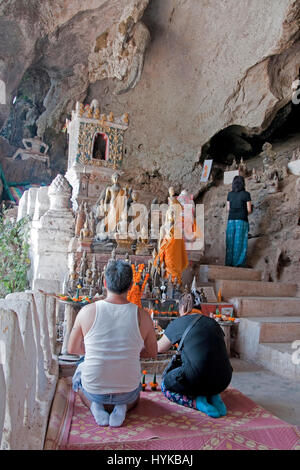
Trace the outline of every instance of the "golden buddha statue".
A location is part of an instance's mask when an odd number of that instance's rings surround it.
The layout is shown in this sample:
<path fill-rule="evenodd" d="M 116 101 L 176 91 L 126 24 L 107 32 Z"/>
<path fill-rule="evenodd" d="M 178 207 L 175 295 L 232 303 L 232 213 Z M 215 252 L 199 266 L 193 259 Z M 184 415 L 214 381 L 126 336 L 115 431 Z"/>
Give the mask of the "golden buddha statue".
<path fill-rule="evenodd" d="M 104 209 L 107 214 L 107 229 L 109 233 L 115 233 L 117 225 L 120 221 L 123 213 L 126 206 L 126 199 L 125 190 L 120 186 L 119 181 L 119 176 L 117 172 L 112 175 L 112 185 L 108 187 L 105 192 L 104 203 Z"/>
<path fill-rule="evenodd" d="M 165 223 L 162 226 L 160 230 L 159 247 L 158 245 L 159 251 L 154 264 L 157 265 L 159 260 L 161 266 L 164 262 L 166 272 L 165 275 L 167 277 L 171 276 L 172 281 L 176 277 L 180 283 L 181 281 L 182 272 L 188 267 L 188 259 L 184 239 L 182 233 L 182 207 L 175 196 L 175 192 L 173 186 L 169 190 L 168 209 L 166 213 Z"/>

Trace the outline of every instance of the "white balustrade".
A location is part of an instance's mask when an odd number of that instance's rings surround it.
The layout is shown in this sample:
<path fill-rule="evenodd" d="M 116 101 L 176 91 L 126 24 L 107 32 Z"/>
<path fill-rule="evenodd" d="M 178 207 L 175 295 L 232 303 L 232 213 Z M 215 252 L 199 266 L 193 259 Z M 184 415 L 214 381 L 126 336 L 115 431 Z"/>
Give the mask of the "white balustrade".
<path fill-rule="evenodd" d="M 26 449 L 42 449 L 44 441 L 49 413 L 58 377 L 58 359 L 55 354 L 56 340 L 56 300 L 38 292 L 11 293 L 4 299 L 0 300 L 0 437 L 1 449 L 21 450 Z"/>

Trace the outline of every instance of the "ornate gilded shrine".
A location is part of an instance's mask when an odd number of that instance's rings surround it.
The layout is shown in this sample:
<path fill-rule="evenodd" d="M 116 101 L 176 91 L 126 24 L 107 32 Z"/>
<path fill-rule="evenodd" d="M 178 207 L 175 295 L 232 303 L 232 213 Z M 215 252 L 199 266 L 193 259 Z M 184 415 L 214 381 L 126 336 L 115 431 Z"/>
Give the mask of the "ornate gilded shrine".
<path fill-rule="evenodd" d="M 72 116 L 71 120 L 66 122 L 69 139 L 68 170 L 65 176 L 73 187 L 72 198 L 72 202 L 75 210 L 81 202 L 95 203 L 101 192 L 110 180 L 113 174 L 116 170 L 120 170 L 123 159 L 124 133 L 128 128 L 128 115 L 126 112 L 122 117 L 115 118 L 112 112 L 109 115 L 101 114 L 99 104 L 97 100 L 93 100 L 91 104 L 85 106 L 81 103 L 77 102 L 76 109 L 72 111 Z"/>

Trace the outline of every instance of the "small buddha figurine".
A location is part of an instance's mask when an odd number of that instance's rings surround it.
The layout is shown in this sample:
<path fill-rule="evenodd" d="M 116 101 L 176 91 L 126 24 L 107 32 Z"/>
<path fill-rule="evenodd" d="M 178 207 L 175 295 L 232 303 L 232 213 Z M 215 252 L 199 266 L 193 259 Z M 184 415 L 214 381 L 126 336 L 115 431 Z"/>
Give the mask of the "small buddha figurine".
<path fill-rule="evenodd" d="M 86 217 L 84 210 L 83 202 L 82 202 L 79 207 L 76 213 L 75 228 L 75 236 L 80 236 L 80 233 L 84 225 L 84 224 Z"/>
<path fill-rule="evenodd" d="M 82 279 L 84 278 L 85 273 L 87 269 L 87 253 L 88 252 L 84 251 L 82 256 L 81 259 L 79 267 L 79 278 Z"/>
<path fill-rule="evenodd" d="M 90 268 L 88 268 L 86 272 L 85 279 L 84 277 L 84 282 L 86 286 L 90 286 L 92 284 L 93 278 L 93 274 Z"/>
<path fill-rule="evenodd" d="M 92 272 L 97 272 L 97 266 L 95 253 L 93 256 L 91 268 Z"/>
<path fill-rule="evenodd" d="M 80 232 L 80 237 L 79 235 L 80 240 L 83 240 L 91 238 L 91 233 L 89 228 L 88 219 L 86 219 L 86 220 L 83 227 Z"/>
<path fill-rule="evenodd" d="M 259 181 L 259 177 L 257 173 L 255 168 L 253 168 L 252 173 L 252 177 L 251 177 L 254 182 L 258 183 Z"/>
<path fill-rule="evenodd" d="M 100 109 L 101 108 L 97 107 L 94 112 L 94 117 L 93 115 L 94 119 L 95 119 L 99 120 L 100 118 Z"/>
<path fill-rule="evenodd" d="M 268 172 L 269 171 L 271 166 L 274 164 L 275 160 L 276 154 L 273 150 L 272 144 L 271 144 L 267 142 L 263 145 L 262 150 L 263 150 L 261 154 L 259 155 L 261 156 L 263 160 L 263 164 L 264 172 Z"/>
<path fill-rule="evenodd" d="M 127 230 L 127 214 L 125 213 L 123 213 L 121 217 L 121 219 L 117 224 L 117 234 L 121 236 L 125 236 L 127 238 L 128 233 Z"/>
<path fill-rule="evenodd" d="M 246 163 L 244 161 L 243 157 L 241 157 L 240 163 L 238 167 L 240 176 L 246 177 L 247 175 L 248 170 L 247 167 Z"/>
<path fill-rule="evenodd" d="M 230 167 L 230 171 L 234 171 L 238 169 L 238 165 L 237 164 L 235 156 L 233 160 L 233 161 Z"/>
<path fill-rule="evenodd" d="M 106 114 L 102 114 L 100 117 L 100 125 L 103 127 L 105 127 L 105 122 L 107 121 L 107 117 Z"/>
<path fill-rule="evenodd" d="M 105 216 L 104 201 L 102 198 L 96 208 L 96 215 L 99 220 L 102 220 Z"/>
<path fill-rule="evenodd" d="M 158 259 L 157 262 L 154 272 L 153 277 L 153 281 L 155 286 L 159 286 L 158 285 L 161 275 L 160 259 Z"/>
<path fill-rule="evenodd" d="M 90 211 L 88 222 L 89 224 L 90 236 L 93 238 L 95 236 L 96 230 L 96 222 L 95 217 L 93 211 Z"/>
<path fill-rule="evenodd" d="M 92 119 L 93 117 L 93 109 L 90 105 L 87 109 L 87 118 Z"/>
<path fill-rule="evenodd" d="M 76 111 L 79 117 L 82 117 L 84 112 L 84 107 L 83 103 L 79 102 L 77 102 L 76 105 Z"/>
<path fill-rule="evenodd" d="M 129 115 L 128 113 L 124 113 L 122 116 L 122 121 L 126 124 L 130 123 L 129 122 Z"/>
<path fill-rule="evenodd" d="M 151 292 L 150 287 L 148 281 L 147 284 L 146 284 L 143 296 L 145 298 L 151 298 Z"/>
<path fill-rule="evenodd" d="M 104 266 L 101 273 L 99 277 L 99 286 L 102 292 L 104 285 L 104 279 L 105 275 L 106 265 L 104 265 Z"/>

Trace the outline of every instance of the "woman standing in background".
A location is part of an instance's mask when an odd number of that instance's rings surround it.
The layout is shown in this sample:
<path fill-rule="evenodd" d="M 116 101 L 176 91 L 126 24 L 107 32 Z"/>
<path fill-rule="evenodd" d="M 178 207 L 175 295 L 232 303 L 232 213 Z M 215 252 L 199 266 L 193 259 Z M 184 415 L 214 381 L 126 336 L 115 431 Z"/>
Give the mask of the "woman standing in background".
<path fill-rule="evenodd" d="M 228 193 L 227 202 L 227 211 L 229 212 L 226 235 L 226 266 L 241 267 L 245 267 L 247 255 L 248 243 L 248 237 L 249 227 L 248 216 L 252 211 L 251 196 L 249 192 L 245 191 L 245 179 L 241 176 L 236 176 L 233 181 L 232 186 L 232 191 Z"/>

